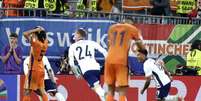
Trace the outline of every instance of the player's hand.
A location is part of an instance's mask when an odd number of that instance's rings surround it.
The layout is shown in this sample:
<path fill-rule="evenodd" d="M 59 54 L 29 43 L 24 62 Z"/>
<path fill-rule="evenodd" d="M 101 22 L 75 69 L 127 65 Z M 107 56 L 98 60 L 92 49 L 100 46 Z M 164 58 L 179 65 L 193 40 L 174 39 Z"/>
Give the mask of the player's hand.
<path fill-rule="evenodd" d="M 173 77 L 171 76 L 169 77 L 171 82 L 173 81 Z"/>
<path fill-rule="evenodd" d="M 45 29 L 41 26 L 37 26 L 37 28 L 41 31 L 45 31 Z"/>

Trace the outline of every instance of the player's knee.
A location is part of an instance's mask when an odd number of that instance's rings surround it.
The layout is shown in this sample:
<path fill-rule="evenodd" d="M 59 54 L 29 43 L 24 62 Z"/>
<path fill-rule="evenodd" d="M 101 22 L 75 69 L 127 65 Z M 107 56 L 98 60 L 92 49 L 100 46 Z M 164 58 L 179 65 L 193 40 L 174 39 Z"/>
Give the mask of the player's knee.
<path fill-rule="evenodd" d="M 30 95 L 31 90 L 27 89 L 24 91 L 24 95 L 26 96 Z"/>
<path fill-rule="evenodd" d="M 57 92 L 58 91 L 52 91 L 50 92 L 49 93 L 50 96 L 55 96 Z"/>

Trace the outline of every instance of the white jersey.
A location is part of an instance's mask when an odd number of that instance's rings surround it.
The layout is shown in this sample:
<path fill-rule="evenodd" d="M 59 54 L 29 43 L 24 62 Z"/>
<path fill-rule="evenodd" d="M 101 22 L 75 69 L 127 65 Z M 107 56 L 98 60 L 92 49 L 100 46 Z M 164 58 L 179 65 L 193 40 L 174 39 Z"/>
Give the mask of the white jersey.
<path fill-rule="evenodd" d="M 156 82 L 157 88 L 159 88 L 166 85 L 167 84 L 171 81 L 167 74 L 165 74 L 165 72 L 163 68 L 158 64 L 155 63 L 157 62 L 153 59 L 149 58 L 150 59 L 147 59 L 144 63 L 143 67 L 145 74 L 146 77 L 151 76 L 153 77 L 155 82 Z"/>
<path fill-rule="evenodd" d="M 43 56 L 42 62 L 43 60 L 44 66 L 46 66 L 46 69 L 44 68 L 45 69 L 45 77 L 44 78 L 46 80 L 46 79 L 50 79 L 47 72 L 47 70 L 50 70 L 51 69 L 53 73 L 53 71 L 48 60 L 48 58 L 46 56 Z M 29 61 L 30 61 L 30 56 L 26 57 L 23 64 L 23 70 L 24 70 L 24 73 L 26 75 L 28 74 L 28 65 L 29 65 Z M 46 70 L 46 69 L 48 69 Z"/>
<path fill-rule="evenodd" d="M 95 56 L 95 50 L 97 50 L 103 54 L 105 58 L 107 54 L 107 51 L 103 48 L 97 43 L 93 41 L 87 40 L 79 40 L 79 41 L 71 45 L 69 49 L 69 53 L 68 55 L 69 59 L 69 63 L 71 67 L 75 67 L 77 65 L 73 62 L 76 60 L 77 61 L 82 73 L 84 74 L 86 71 L 91 70 L 100 70 L 100 66 L 98 62 L 96 61 Z"/>

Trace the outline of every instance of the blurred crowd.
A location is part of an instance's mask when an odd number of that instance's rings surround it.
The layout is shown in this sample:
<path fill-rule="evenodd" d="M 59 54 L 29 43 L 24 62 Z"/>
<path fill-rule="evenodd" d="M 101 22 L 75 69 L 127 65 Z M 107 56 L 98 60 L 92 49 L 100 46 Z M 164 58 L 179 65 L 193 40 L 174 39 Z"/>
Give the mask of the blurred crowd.
<path fill-rule="evenodd" d="M 117 7 L 115 7 L 115 0 L 5 0 L 1 1 L 1 8 L 4 8 L 8 10 L 4 10 L 6 16 L 27 16 L 33 16 L 33 12 L 32 9 L 38 9 L 43 8 L 47 10 L 49 12 L 47 13 L 56 14 L 62 14 L 69 15 L 73 13 L 69 11 L 81 10 L 88 11 L 95 11 L 110 12 L 114 12 L 118 13 L 119 11 Z M 45 15 L 43 11 L 42 14 L 39 10 L 37 13 L 37 15 Z M 20 10 L 12 9 L 13 8 L 25 8 L 24 10 Z"/>
<path fill-rule="evenodd" d="M 201 1 L 199 0 L 148 0 L 150 1 L 144 0 L 135 1 L 123 0 L 0 0 L 0 4 L 1 8 L 23 8 L 31 10 L 31 9 L 44 8 L 49 12 L 55 14 L 59 14 L 72 15 L 75 14 L 70 11 L 76 11 L 74 10 L 96 11 L 109 12 L 116 13 L 125 12 L 141 14 L 157 15 L 170 16 L 191 17 L 195 17 L 199 18 L 201 14 Z M 5 15 L 8 16 L 32 15 L 31 12 L 26 12 L 22 14 L 22 10 L 5 10 Z M 129 6 L 126 4 L 130 4 Z M 129 9 L 125 8 L 128 7 Z"/>

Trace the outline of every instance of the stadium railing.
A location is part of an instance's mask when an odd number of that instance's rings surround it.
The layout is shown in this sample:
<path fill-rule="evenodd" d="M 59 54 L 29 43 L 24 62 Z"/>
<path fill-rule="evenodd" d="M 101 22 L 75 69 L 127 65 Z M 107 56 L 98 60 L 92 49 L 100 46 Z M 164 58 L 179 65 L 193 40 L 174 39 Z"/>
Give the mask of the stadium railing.
<path fill-rule="evenodd" d="M 196 24 L 200 25 L 201 23 L 201 19 L 199 18 L 180 17 L 172 16 L 162 16 L 144 15 L 139 14 L 121 13 L 111 13 L 96 11 L 85 11 L 73 10 L 69 10 L 68 13 L 56 14 L 47 11 L 46 9 L 42 8 L 35 9 L 17 8 L 0 8 L 0 17 L 11 17 L 7 15 L 5 11 L 8 10 L 17 10 L 18 14 L 16 17 L 21 17 L 25 16 L 30 17 L 52 17 L 67 18 L 90 19 L 100 19 L 98 18 L 110 20 L 121 21 L 126 18 L 133 18 L 134 22 L 140 24 Z M 28 11 L 28 15 L 27 13 Z"/>
<path fill-rule="evenodd" d="M 43 8 L 38 8 L 34 9 L 28 8 L 0 8 L 0 15 L 1 19 L 3 16 L 4 18 L 7 17 L 21 17 L 25 16 L 29 17 L 33 17 L 40 16 L 38 17 L 45 15 L 42 13 L 46 13 L 47 15 L 47 10 Z M 9 10 L 13 10 L 11 11 L 15 10 L 16 11 L 16 15 L 15 13 L 16 16 L 9 16 L 8 12 L 9 13 L 10 13 Z"/>
<path fill-rule="evenodd" d="M 201 24 L 201 19 L 199 18 L 180 17 L 172 16 L 161 16 L 145 15 L 138 14 L 122 13 L 112 13 L 102 12 L 86 11 L 80 11 L 77 10 L 73 11 L 68 11 L 71 12 L 73 15 L 74 13 L 74 16 L 70 16 L 65 14 L 52 14 L 59 16 L 63 18 L 67 17 L 80 18 L 91 19 L 102 18 L 112 20 L 119 21 L 117 22 L 121 21 L 126 18 L 133 18 L 134 22 L 140 24 Z M 50 12 L 49 14 L 48 12 L 48 16 L 51 16 Z"/>
<path fill-rule="evenodd" d="M 11 16 L 7 16 L 6 12 L 4 11 L 9 10 L 17 10 L 18 14 L 18 15 L 14 17 L 24 17 L 22 16 L 31 17 L 51 17 L 68 18 L 74 18 L 83 19 L 81 18 L 88 19 L 100 19 L 98 18 L 105 19 L 119 21 L 121 21 L 126 18 L 133 18 L 134 22 L 140 24 L 196 24 L 200 25 L 201 23 L 201 19 L 199 18 L 180 17 L 172 16 L 162 16 L 144 15 L 139 14 L 121 13 L 113 13 L 101 12 L 85 11 L 81 11 L 75 10 L 67 11 L 70 13 L 58 14 L 54 14 L 50 12 L 43 8 L 34 9 L 18 8 L 0 8 L 0 17 L 9 17 Z M 27 11 L 28 13 L 28 14 L 26 13 Z"/>

